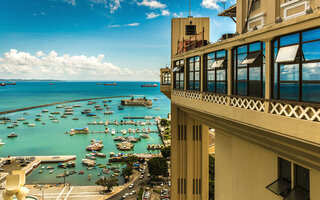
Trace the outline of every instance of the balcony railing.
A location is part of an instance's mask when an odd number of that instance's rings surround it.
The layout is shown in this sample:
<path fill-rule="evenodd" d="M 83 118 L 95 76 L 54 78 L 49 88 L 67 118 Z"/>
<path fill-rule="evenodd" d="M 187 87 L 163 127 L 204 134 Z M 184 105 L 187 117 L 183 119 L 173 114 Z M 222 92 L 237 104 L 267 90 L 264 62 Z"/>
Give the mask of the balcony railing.
<path fill-rule="evenodd" d="M 320 105 L 303 103 L 296 104 L 293 102 L 288 101 L 270 100 L 259 98 L 239 96 L 221 94 L 204 92 L 179 90 L 174 89 L 172 92 L 172 96 L 182 97 L 190 99 L 196 100 L 229 106 L 259 112 L 263 112 L 271 114 L 278 115 L 299 119 L 317 122 L 320 122 Z"/>

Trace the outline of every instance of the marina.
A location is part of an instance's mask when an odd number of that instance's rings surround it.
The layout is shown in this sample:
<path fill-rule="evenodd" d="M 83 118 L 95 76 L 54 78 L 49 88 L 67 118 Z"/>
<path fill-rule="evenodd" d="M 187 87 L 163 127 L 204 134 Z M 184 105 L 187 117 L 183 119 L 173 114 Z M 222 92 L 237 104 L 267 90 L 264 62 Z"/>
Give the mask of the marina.
<path fill-rule="evenodd" d="M 76 158 L 75 163 L 75 167 L 70 170 L 68 168 L 58 167 L 57 164 L 42 163 L 33 171 L 29 173 L 27 180 L 27 184 L 43 183 L 43 179 L 48 183 L 58 183 L 64 180 L 60 178 L 66 169 L 70 174 L 65 180 L 72 185 L 94 185 L 94 181 L 88 181 L 87 177 L 90 173 L 94 180 L 101 174 L 104 167 L 101 168 L 97 166 L 92 168 L 82 164 L 82 159 L 88 159 L 89 154 L 96 150 L 86 151 L 91 139 L 102 139 L 104 147 L 98 153 L 89 157 L 97 164 L 105 165 L 109 167 L 110 151 L 116 154 L 127 152 L 126 148 L 131 145 L 122 145 L 119 150 L 116 144 L 127 141 L 135 145 L 129 152 L 131 153 L 140 154 L 148 152 L 157 155 L 160 150 L 147 150 L 147 144 L 161 144 L 161 140 L 158 134 L 158 130 L 154 119 L 158 117 L 165 117 L 170 109 L 161 109 L 166 112 L 157 112 L 151 109 L 144 107 L 124 107 L 124 110 L 117 110 L 123 98 L 99 99 L 80 101 L 76 103 L 63 103 L 5 114 L 0 117 L 6 117 L 6 120 L 0 120 L 0 137 L 5 145 L 0 145 L 0 156 L 22 156 L 29 155 L 33 156 L 60 155 L 66 155 L 75 154 Z M 164 98 L 165 101 L 157 101 L 155 106 L 165 108 L 166 97 L 160 95 L 156 92 L 147 99 L 160 98 Z M 113 110 L 113 114 L 105 115 L 105 110 L 95 110 L 95 105 Z M 94 110 L 96 115 L 88 118 L 85 114 L 81 114 L 83 110 Z M 122 162 L 117 161 L 112 164 L 120 170 L 127 165 Z M 74 115 L 66 115 L 68 118 L 60 118 L 66 112 L 66 108 L 71 112 L 71 107 Z M 13 130 L 19 136 L 15 138 L 6 138 Z M 15 120 L 19 126 L 14 126 L 11 131 L 6 127 L 12 124 Z M 79 132 L 70 138 L 71 129 Z M 113 141 L 118 136 L 124 137 L 123 141 Z M 141 137 L 141 134 L 148 134 L 150 137 Z M 82 130 L 87 127 L 89 135 Z M 122 177 L 119 176 L 120 185 L 123 183 Z M 110 176 L 115 174 L 110 169 Z M 89 101 L 93 101 L 91 105 L 87 105 Z M 76 173 L 72 175 L 70 171 L 75 171 Z M 35 121 L 36 117 L 42 121 Z M 6 124 L 2 124 L 2 121 L 6 121 Z M 46 169 L 53 167 L 54 169 Z"/>

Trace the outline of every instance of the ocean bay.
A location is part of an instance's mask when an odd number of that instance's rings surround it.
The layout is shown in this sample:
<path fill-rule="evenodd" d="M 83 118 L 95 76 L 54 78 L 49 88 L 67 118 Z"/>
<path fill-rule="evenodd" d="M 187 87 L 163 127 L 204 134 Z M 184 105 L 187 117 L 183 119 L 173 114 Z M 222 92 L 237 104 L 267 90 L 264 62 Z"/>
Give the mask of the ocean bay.
<path fill-rule="evenodd" d="M 29 127 L 21 122 L 19 122 L 19 126 L 9 130 L 6 125 L 0 124 L 0 137 L 6 145 L 0 146 L 0 156 L 29 156 L 52 155 L 77 155 L 76 167 L 69 169 L 77 171 L 84 170 L 86 174 L 82 175 L 75 174 L 65 179 L 73 185 L 93 185 L 98 178 L 98 174 L 102 172 L 100 168 L 87 170 L 85 166 L 81 164 L 81 161 L 89 152 L 84 149 L 89 145 L 91 139 L 102 139 L 104 146 L 101 152 L 106 154 L 107 158 L 97 158 L 96 162 L 104 165 L 108 162 L 109 152 L 120 153 L 158 153 L 158 151 L 147 151 L 147 144 L 163 144 L 157 133 L 150 133 L 150 138 L 143 138 L 137 143 L 132 151 L 119 151 L 116 146 L 113 138 L 119 136 L 124 136 L 122 133 L 117 133 L 113 136 L 109 133 L 99 133 L 79 134 L 72 136 L 64 133 L 74 128 L 82 128 L 88 126 L 90 131 L 104 131 L 105 126 L 101 125 L 87 125 L 87 123 L 105 121 L 123 120 L 123 117 L 135 117 L 154 116 L 166 117 L 170 110 L 169 100 L 165 96 L 161 94 L 158 87 L 154 88 L 140 88 L 141 83 L 135 82 L 121 82 L 116 86 L 110 86 L 98 85 L 94 82 L 55 82 L 53 86 L 46 82 L 18 82 L 17 85 L 1 89 L 5 90 L 5 94 L 1 99 L 1 111 L 57 102 L 89 98 L 95 98 L 107 96 L 134 95 L 143 95 L 149 99 L 159 98 L 153 101 L 153 109 L 148 109 L 145 107 L 124 107 L 124 110 L 118 110 L 118 106 L 122 98 L 111 98 L 112 102 L 107 103 L 114 113 L 113 115 L 104 115 L 104 110 L 99 111 L 95 111 L 94 105 L 87 105 L 87 101 L 68 103 L 67 106 L 78 105 L 82 107 L 73 107 L 74 115 L 63 118 L 57 115 L 59 123 L 53 123 L 49 118 L 50 112 L 57 111 L 63 112 L 63 109 L 57 109 L 56 105 L 24 111 L 17 112 L 6 115 L 14 121 L 23 116 L 30 123 L 36 124 L 36 127 Z M 57 175 L 63 173 L 65 169 L 58 169 L 56 164 L 49 164 L 55 168 L 53 173 L 49 175 L 49 170 L 45 170 L 40 175 L 38 172 L 41 168 L 41 166 L 34 170 L 27 178 L 28 183 L 43 183 L 43 179 L 47 183 L 52 183 L 63 182 L 63 179 L 56 179 Z M 151 125 L 139 126 L 129 125 L 108 125 L 109 129 L 122 130 L 132 128 L 145 128 L 150 127 L 151 130 L 157 130 L 156 125 Z M 85 108 L 89 108 L 95 112 L 99 118 L 87 117 L 80 112 Z M 17 99 L 17 91 L 24 91 L 25 97 Z M 6 138 L 12 131 L 19 135 L 17 138 Z M 127 133 L 125 136 L 131 136 L 138 137 L 139 133 Z M 42 121 L 36 122 L 35 119 L 40 112 Z M 92 181 L 87 181 L 87 174 L 92 174 Z M 96 102 L 103 107 L 103 99 L 100 99 Z M 113 166 L 124 167 L 124 164 L 115 164 Z M 36 87 L 41 88 L 39 94 L 36 93 Z M 41 113 L 44 109 L 50 110 L 48 113 Z M 25 111 L 30 115 L 22 115 Z M 75 117 L 79 118 L 79 120 L 71 120 Z M 141 119 L 136 119 L 133 121 L 141 121 Z M 155 110 L 154 108 L 160 108 L 160 110 Z M 6 102 L 10 102 L 6 107 Z M 42 122 L 46 123 L 44 126 Z"/>

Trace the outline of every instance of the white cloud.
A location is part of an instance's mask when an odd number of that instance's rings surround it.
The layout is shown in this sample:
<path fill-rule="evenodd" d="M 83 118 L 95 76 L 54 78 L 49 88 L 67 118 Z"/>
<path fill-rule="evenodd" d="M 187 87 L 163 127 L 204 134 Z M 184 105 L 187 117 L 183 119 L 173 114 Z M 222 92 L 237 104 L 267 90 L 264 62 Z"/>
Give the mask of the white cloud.
<path fill-rule="evenodd" d="M 117 25 L 119 24 L 113 25 L 108 26 L 108 28 L 115 28 L 125 26 L 131 26 L 131 27 L 135 26 L 139 26 L 141 24 L 139 23 L 129 23 L 131 24 Z"/>
<path fill-rule="evenodd" d="M 218 0 L 202 0 L 201 6 L 205 8 L 219 10 L 221 10 L 221 8 L 218 4 L 218 2 L 222 2 Z M 222 1 L 226 2 L 224 0 Z"/>
<path fill-rule="evenodd" d="M 76 4 L 76 0 L 63 0 L 63 1 L 68 3 L 69 4 L 73 5 L 74 7 Z"/>
<path fill-rule="evenodd" d="M 46 15 L 48 13 L 43 12 L 39 13 L 42 15 Z"/>
<path fill-rule="evenodd" d="M 146 19 L 152 19 L 157 17 L 161 15 L 160 14 L 156 14 L 153 12 L 149 13 L 146 13 L 147 16 Z"/>
<path fill-rule="evenodd" d="M 126 24 L 126 26 L 139 26 L 141 24 L 139 23 L 129 23 L 131 24 Z"/>
<path fill-rule="evenodd" d="M 140 5 L 146 6 L 153 9 L 158 9 L 156 8 L 163 9 L 167 7 L 167 6 L 156 0 L 143 0 L 140 4 L 138 1 L 137 5 L 142 6 Z"/>
<path fill-rule="evenodd" d="M 168 10 L 162 10 L 162 14 L 161 12 L 162 16 L 169 16 L 170 15 L 170 11 Z"/>
<path fill-rule="evenodd" d="M 177 18 L 179 18 L 183 17 L 183 13 L 181 12 L 179 13 L 173 13 L 173 16 Z"/>
<path fill-rule="evenodd" d="M 0 57 L 0 70 L 1 78 L 50 79 L 75 80 L 113 80 L 117 79 L 128 80 L 142 80 L 146 79 L 151 80 L 157 80 L 159 75 L 158 70 L 133 70 L 126 68 L 121 68 L 109 62 L 103 61 L 104 55 L 93 56 L 89 57 L 84 55 L 76 56 L 71 56 L 66 54 L 59 56 L 57 52 L 52 51 L 48 54 L 44 54 L 42 51 L 38 51 L 35 55 L 25 52 L 20 52 L 15 49 L 11 49 L 10 51 L 5 53 L 3 57 Z"/>
<path fill-rule="evenodd" d="M 105 8 L 106 8 L 110 9 L 110 13 L 114 13 L 116 11 L 120 8 L 121 8 L 121 3 L 119 3 L 123 0 L 88 0 L 92 3 L 90 5 L 91 9 L 92 9 L 94 5 L 92 4 L 103 4 Z"/>

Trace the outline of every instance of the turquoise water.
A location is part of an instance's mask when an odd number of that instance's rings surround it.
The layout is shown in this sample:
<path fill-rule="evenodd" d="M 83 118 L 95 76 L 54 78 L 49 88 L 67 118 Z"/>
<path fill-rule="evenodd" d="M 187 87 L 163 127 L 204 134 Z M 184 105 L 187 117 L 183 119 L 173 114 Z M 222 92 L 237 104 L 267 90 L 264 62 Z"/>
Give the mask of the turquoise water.
<path fill-rule="evenodd" d="M 123 111 L 116 108 L 120 105 L 121 98 L 112 99 L 108 104 L 115 113 L 112 115 L 104 115 L 104 110 L 100 111 L 95 111 L 94 105 L 101 105 L 103 108 L 103 99 L 95 100 L 99 103 L 92 105 L 87 105 L 87 101 L 80 102 L 68 103 L 67 106 L 78 105 L 82 105 L 82 108 L 74 108 L 74 115 L 67 118 L 61 118 L 58 114 L 59 123 L 53 123 L 49 119 L 50 112 L 57 111 L 63 112 L 65 110 L 56 108 L 57 105 L 40 108 L 8 114 L 13 121 L 24 116 L 28 122 L 36 124 L 36 127 L 29 127 L 19 122 L 19 126 L 9 130 L 6 125 L 0 124 L 0 137 L 6 145 L 0 146 L 0 156 L 25 156 L 48 155 L 77 155 L 76 168 L 68 170 L 73 170 L 77 171 L 84 170 L 86 174 L 82 175 L 75 174 L 66 178 L 66 181 L 74 185 L 93 185 L 98 176 L 101 171 L 100 169 L 87 170 L 80 162 L 88 152 L 84 149 L 90 144 L 90 139 L 101 139 L 104 143 L 104 147 L 101 152 L 106 153 L 108 158 L 97 158 L 96 162 L 104 165 L 108 162 L 109 152 L 116 152 L 114 153 L 122 152 L 117 149 L 113 138 L 123 134 L 117 133 L 113 136 L 109 133 L 94 133 L 71 136 L 64 133 L 73 128 L 82 128 L 88 126 L 90 131 L 103 131 L 105 127 L 101 125 L 87 125 L 88 122 L 93 122 L 121 120 L 125 117 L 130 116 L 157 116 L 166 117 L 170 110 L 170 103 L 168 99 L 160 93 L 159 88 L 140 88 L 141 83 L 135 82 L 121 82 L 116 86 L 109 86 L 97 85 L 92 82 L 58 82 L 54 85 L 50 85 L 46 82 L 18 82 L 16 86 L 6 86 L 0 89 L 1 96 L 0 101 L 0 111 L 8 110 L 56 102 L 79 99 L 109 96 L 130 95 L 144 95 L 149 99 L 159 98 L 159 100 L 153 102 L 153 110 L 142 107 L 125 107 Z M 63 182 L 63 179 L 57 179 L 56 175 L 63 173 L 65 169 L 58 169 L 56 164 L 49 164 L 55 167 L 53 174 L 49 174 L 49 170 L 44 170 L 42 174 L 38 173 L 41 166 L 27 177 L 27 183 L 52 183 Z M 150 133 L 150 139 L 142 138 L 141 142 L 135 143 L 134 149 L 130 153 L 157 153 L 157 151 L 147 151 L 147 144 L 161 144 L 161 140 L 157 133 Z M 118 130 L 132 128 L 145 128 L 150 127 L 151 130 L 157 130 L 156 125 L 137 126 L 123 125 L 121 126 L 109 125 L 110 130 L 113 129 Z M 89 108 L 101 118 L 87 117 L 80 112 L 85 108 Z M 36 115 L 45 109 L 49 110 L 49 113 L 42 113 L 41 122 L 35 121 Z M 18 134 L 18 138 L 7 138 L 6 136 L 12 132 Z M 87 174 L 92 174 L 92 181 L 87 181 Z M 139 134 L 127 133 L 127 136 L 134 136 L 138 137 Z M 73 117 L 78 117 L 80 120 L 72 120 Z M 22 115 L 27 111 L 30 115 Z M 117 166 L 124 167 L 124 165 L 117 164 Z M 160 110 L 155 110 L 154 108 L 160 108 Z M 44 126 L 42 122 L 47 122 Z"/>

